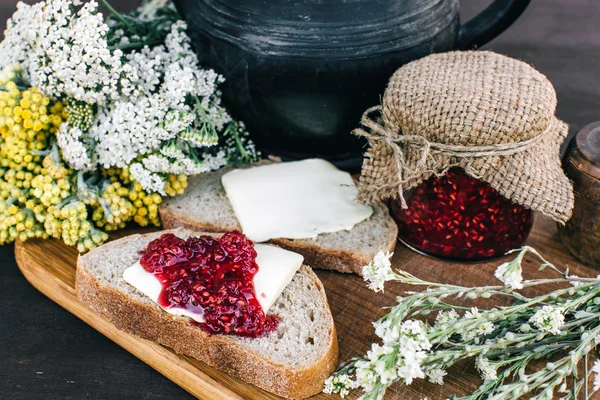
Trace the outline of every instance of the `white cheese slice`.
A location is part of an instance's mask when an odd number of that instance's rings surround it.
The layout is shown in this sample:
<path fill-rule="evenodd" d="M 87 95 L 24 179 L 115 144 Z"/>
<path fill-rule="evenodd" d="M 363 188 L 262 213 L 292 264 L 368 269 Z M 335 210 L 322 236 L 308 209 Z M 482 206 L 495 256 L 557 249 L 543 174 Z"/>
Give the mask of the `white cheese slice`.
<path fill-rule="evenodd" d="M 306 238 L 314 238 L 320 234 L 352 229 L 355 225 L 371 216 L 373 212 L 371 206 L 359 204 L 356 200 L 357 190 L 354 181 L 349 173 L 340 170 L 330 163 L 321 159 L 309 159 L 301 161 L 278 163 L 244 169 L 238 169 L 224 174 L 221 179 L 229 200 L 245 235 L 255 242 L 262 242 L 277 238 L 299 239 Z"/>
<path fill-rule="evenodd" d="M 304 257 L 297 253 L 282 249 L 276 246 L 261 244 L 254 244 L 257 255 L 256 262 L 259 268 L 253 280 L 256 296 L 265 314 L 270 308 L 290 282 L 304 261 Z"/>
<path fill-rule="evenodd" d="M 156 303 L 162 290 L 162 286 L 159 280 L 152 274 L 146 271 L 138 261 L 134 265 L 125 270 L 123 276 L 124 280 L 144 294 Z M 176 315 L 186 316 L 199 322 L 204 322 L 202 313 L 198 312 L 193 312 L 187 309 L 174 307 L 172 308 L 162 308 L 170 313 Z"/>
<path fill-rule="evenodd" d="M 303 263 L 303 257 L 299 254 L 270 245 L 256 244 L 255 249 L 257 253 L 256 262 L 259 268 L 253 280 L 256 296 L 265 314 L 270 308 L 290 282 L 295 274 Z M 126 269 L 123 275 L 124 280 L 157 303 L 162 289 L 161 283 L 155 276 L 144 269 L 138 261 L 132 266 Z M 172 314 L 186 316 L 200 323 L 204 322 L 203 314 L 201 309 L 194 310 L 175 307 L 162 309 Z"/>

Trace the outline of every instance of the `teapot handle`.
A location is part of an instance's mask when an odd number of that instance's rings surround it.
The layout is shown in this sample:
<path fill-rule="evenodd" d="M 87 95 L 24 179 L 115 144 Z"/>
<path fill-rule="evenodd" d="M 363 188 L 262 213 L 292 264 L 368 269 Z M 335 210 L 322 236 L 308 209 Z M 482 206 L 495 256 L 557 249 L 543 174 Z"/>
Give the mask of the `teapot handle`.
<path fill-rule="evenodd" d="M 529 4 L 531 0 L 496 0 L 480 13 L 461 26 L 458 35 L 457 48 L 463 50 L 472 49 L 484 45 L 500 34 L 510 26 L 523 12 Z"/>

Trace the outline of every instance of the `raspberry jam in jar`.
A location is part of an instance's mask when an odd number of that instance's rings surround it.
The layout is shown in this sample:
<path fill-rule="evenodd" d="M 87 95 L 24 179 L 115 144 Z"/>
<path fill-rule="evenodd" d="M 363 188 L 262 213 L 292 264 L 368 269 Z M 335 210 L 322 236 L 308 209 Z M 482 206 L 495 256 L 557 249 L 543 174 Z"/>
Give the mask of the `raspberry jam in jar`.
<path fill-rule="evenodd" d="M 533 225 L 533 213 L 530 209 L 512 202 L 500 194 L 487 183 L 469 176 L 461 168 L 452 168 L 443 176 L 430 178 L 415 188 L 404 193 L 407 205 L 407 209 L 402 209 L 400 200 L 394 200 L 391 206 L 392 214 L 399 228 L 399 239 L 410 247 L 427 254 L 450 260 L 477 261 L 503 255 L 509 250 L 523 245 Z"/>
<path fill-rule="evenodd" d="M 259 268 L 255 261 L 257 256 L 253 243 L 239 232 L 232 231 L 217 239 L 207 235 L 183 239 L 171 234 L 164 234 L 150 243 L 142 253 L 140 263 L 145 270 L 158 278 L 163 287 L 157 302 L 165 308 L 177 307 L 191 310 L 195 313 L 203 315 L 204 321 L 198 326 L 210 334 L 231 334 L 248 337 L 261 337 L 275 330 L 278 323 L 278 317 L 274 315 L 266 315 L 256 297 L 253 280 Z"/>

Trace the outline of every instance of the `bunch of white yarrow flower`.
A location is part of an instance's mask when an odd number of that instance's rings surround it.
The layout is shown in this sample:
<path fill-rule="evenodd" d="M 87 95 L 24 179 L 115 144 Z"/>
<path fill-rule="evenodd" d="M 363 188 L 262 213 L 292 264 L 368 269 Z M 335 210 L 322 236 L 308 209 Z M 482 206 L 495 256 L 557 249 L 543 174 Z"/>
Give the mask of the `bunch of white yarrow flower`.
<path fill-rule="evenodd" d="M 195 152 L 195 148 L 210 147 L 217 144 L 217 132 L 232 120 L 217 100 L 217 86 L 224 78 L 214 72 L 200 69 L 185 32 L 185 23 L 180 21 L 173 24 L 170 33 L 166 36 L 164 45 L 156 46 L 150 52 L 146 46 L 141 53 L 134 52 L 129 55 L 129 65 L 137 78 L 138 95 L 120 99 L 99 110 L 97 120 L 90 128 L 86 136 L 94 142 L 93 153 L 89 157 L 105 168 L 114 166 L 122 168 L 131 166 L 132 175 L 146 189 L 163 193 L 162 174 L 175 174 L 196 175 L 226 165 L 224 154 L 206 155 L 207 162 Z M 150 71 L 146 65 L 154 65 Z M 86 157 L 82 154 L 75 159 Z"/>
<path fill-rule="evenodd" d="M 74 0 L 45 0 L 30 6 L 19 2 L 17 11 L 8 22 L 4 40 L 0 45 L 0 66 L 19 65 L 26 80 L 47 96 L 65 102 L 68 119 L 57 132 L 57 141 L 65 161 L 75 170 L 91 172 L 100 167 L 129 168 L 132 176 L 147 191 L 164 194 L 168 175 L 192 176 L 219 168 L 229 162 L 251 162 L 258 159 L 259 154 L 245 132 L 244 125 L 235 122 L 221 105 L 219 86 L 225 79 L 210 69 L 201 69 L 186 32 L 186 23 L 180 20 L 173 6 L 162 0 L 149 1 L 127 16 L 120 15 L 104 0 L 102 1 L 113 16 L 105 21 L 94 0 L 84 3 Z"/>

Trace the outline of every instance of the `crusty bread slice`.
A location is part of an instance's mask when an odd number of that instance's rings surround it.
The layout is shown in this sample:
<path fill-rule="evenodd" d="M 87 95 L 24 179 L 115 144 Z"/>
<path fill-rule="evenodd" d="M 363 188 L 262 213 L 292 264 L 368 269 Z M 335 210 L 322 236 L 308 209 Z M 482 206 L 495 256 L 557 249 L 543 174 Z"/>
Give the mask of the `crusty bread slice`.
<path fill-rule="evenodd" d="M 315 239 L 275 239 L 270 242 L 303 255 L 308 265 L 318 268 L 361 274 L 363 266 L 369 263 L 378 251 L 385 250 L 392 252 L 396 244 L 397 227 L 384 204 L 380 203 L 373 206 L 373 215 L 350 230 L 318 235 Z M 189 185 L 184 194 L 164 201 L 159 207 L 162 224 L 166 228 L 185 227 L 203 231 L 220 232 L 242 229 L 221 183 L 221 176 L 233 168 L 227 167 L 220 170 L 190 178 Z"/>
<path fill-rule="evenodd" d="M 164 231 L 142 235 L 133 235 L 107 243 L 78 258 L 76 278 L 76 290 L 78 299 L 120 329 L 171 348 L 178 353 L 191 356 L 244 381 L 281 396 L 291 399 L 306 398 L 321 391 L 324 381 L 334 370 L 337 364 L 338 348 L 335 328 L 322 283 L 309 267 L 303 265 L 269 311 L 280 316 L 280 321 L 277 330 L 265 337 L 253 339 L 227 335 L 209 335 L 199 328 L 191 324 L 188 318 L 169 314 L 123 279 L 123 271 L 140 259 L 139 252 L 144 249 L 150 241 L 160 236 Z M 169 231 L 183 238 L 204 233 L 181 229 Z"/>

